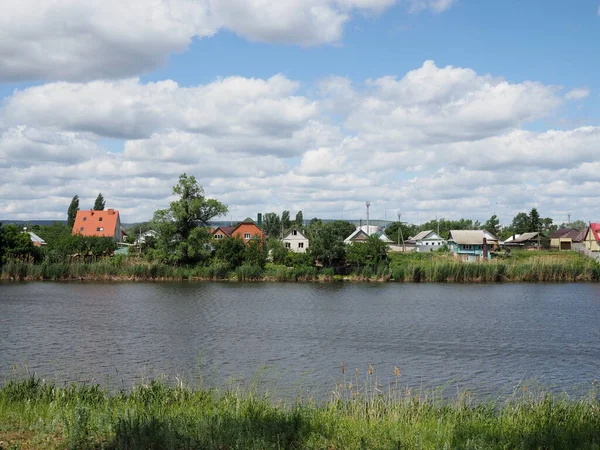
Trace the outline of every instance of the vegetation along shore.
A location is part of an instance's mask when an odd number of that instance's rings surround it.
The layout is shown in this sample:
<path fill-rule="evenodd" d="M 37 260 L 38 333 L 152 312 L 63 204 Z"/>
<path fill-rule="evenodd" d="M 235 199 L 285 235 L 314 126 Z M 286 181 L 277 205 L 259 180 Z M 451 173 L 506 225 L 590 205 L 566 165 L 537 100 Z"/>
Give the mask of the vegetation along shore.
<path fill-rule="evenodd" d="M 223 449 L 434 449 L 438 448 L 483 449 L 590 449 L 600 447 L 600 405 L 597 388 L 593 383 L 588 395 L 578 399 L 552 395 L 536 389 L 516 388 L 512 394 L 489 401 L 479 401 L 468 391 L 446 399 L 437 390 L 426 393 L 399 387 L 399 369 L 395 369 L 395 381 L 387 387 L 380 386 L 371 367 L 363 380 L 345 380 L 340 382 L 327 401 L 317 402 L 307 397 L 287 402 L 275 399 L 251 389 L 232 388 L 225 390 L 190 389 L 179 383 L 174 386 L 156 380 L 128 391 L 112 392 L 99 386 L 73 385 L 63 387 L 34 378 L 22 381 L 10 381 L 0 389 L 0 445 L 1 449 Z"/>

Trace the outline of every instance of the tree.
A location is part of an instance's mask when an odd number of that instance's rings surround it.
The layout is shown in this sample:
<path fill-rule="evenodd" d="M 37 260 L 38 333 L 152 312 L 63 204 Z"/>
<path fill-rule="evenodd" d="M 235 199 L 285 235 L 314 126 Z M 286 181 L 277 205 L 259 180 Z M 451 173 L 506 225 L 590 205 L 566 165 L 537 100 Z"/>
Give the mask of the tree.
<path fill-rule="evenodd" d="M 345 259 L 346 245 L 344 239 L 340 233 L 339 229 L 335 227 L 335 222 L 331 222 L 320 225 L 316 225 L 311 229 L 310 236 L 310 246 L 308 251 L 314 259 L 320 261 L 324 264 L 331 266 L 341 262 Z"/>
<path fill-rule="evenodd" d="M 269 212 L 264 215 L 263 220 L 263 224 L 262 229 L 265 234 L 270 237 L 279 237 L 281 234 L 281 221 L 278 215 L 273 212 Z"/>
<path fill-rule="evenodd" d="M 516 215 L 513 219 L 511 226 L 511 231 L 516 234 L 521 234 L 529 231 L 530 225 L 530 218 L 526 213 L 522 212 Z"/>
<path fill-rule="evenodd" d="M 105 201 L 103 196 L 102 193 L 99 193 L 95 201 L 93 208 L 93 210 L 99 211 L 103 211 L 105 207 Z"/>
<path fill-rule="evenodd" d="M 282 212 L 281 219 L 281 225 L 283 229 L 284 230 L 288 230 L 291 226 L 290 213 L 287 209 Z"/>
<path fill-rule="evenodd" d="M 499 227 L 499 222 L 500 224 L 498 217 L 494 214 L 486 222 L 483 227 L 484 229 L 493 234 L 497 236 L 498 236 L 500 230 Z"/>
<path fill-rule="evenodd" d="M 169 209 L 156 211 L 153 220 L 153 224 L 159 234 L 158 247 L 163 253 L 163 259 L 186 263 L 195 262 L 204 258 L 210 239 L 210 235 L 206 229 L 202 232 L 194 230 L 200 226 L 206 225 L 211 219 L 224 215 L 228 210 L 227 206 L 216 200 L 205 197 L 203 188 L 198 184 L 194 176 L 188 176 L 184 173 L 180 175 L 178 184 L 172 188 L 172 193 L 180 198 L 170 203 Z"/>
<path fill-rule="evenodd" d="M 347 248 L 347 262 L 355 267 L 374 266 L 387 259 L 387 245 L 377 236 L 370 236 L 363 242 L 357 242 L 349 244 Z"/>
<path fill-rule="evenodd" d="M 20 227 L 10 223 L 2 228 L 1 245 L 2 258 L 4 262 L 11 258 L 15 258 L 32 257 L 37 259 L 40 255 L 40 252 L 38 248 L 34 246 L 28 233 L 22 231 Z"/>
<path fill-rule="evenodd" d="M 75 195 L 72 200 L 69 206 L 67 214 L 67 223 L 72 230 L 72 226 L 73 227 L 77 213 L 79 210 L 79 199 L 78 195 Z"/>
<path fill-rule="evenodd" d="M 577 220 L 570 223 L 561 225 L 561 228 L 570 228 L 580 230 L 586 229 L 588 225 L 587 224 L 587 223 L 582 220 Z"/>
<path fill-rule="evenodd" d="M 268 242 L 268 250 L 272 259 L 273 263 L 279 264 L 284 263 L 285 259 L 289 252 L 284 243 L 278 239 L 274 238 L 270 238 Z"/>
<path fill-rule="evenodd" d="M 330 223 L 331 225 L 342 240 L 346 239 L 349 236 L 356 230 L 356 226 L 348 221 L 340 220 L 336 220 Z"/>
<path fill-rule="evenodd" d="M 267 252 L 266 247 L 260 239 L 251 239 L 247 244 L 244 254 L 244 263 L 253 266 L 259 267 L 262 269 L 264 269 L 266 262 L 267 256 Z"/>
<path fill-rule="evenodd" d="M 303 228 L 304 226 L 304 222 L 303 213 L 300 209 L 300 211 L 298 211 L 295 217 L 295 222 L 296 226 Z"/>
<path fill-rule="evenodd" d="M 540 216 L 536 208 L 533 208 L 530 212 L 528 217 L 529 219 L 529 226 L 527 231 L 532 232 L 537 232 L 541 230 L 541 221 Z"/>
<path fill-rule="evenodd" d="M 216 244 L 215 258 L 229 264 L 230 268 L 234 269 L 242 265 L 244 261 L 246 246 L 243 240 L 238 237 L 233 238 L 229 238 L 218 241 L 217 246 Z"/>

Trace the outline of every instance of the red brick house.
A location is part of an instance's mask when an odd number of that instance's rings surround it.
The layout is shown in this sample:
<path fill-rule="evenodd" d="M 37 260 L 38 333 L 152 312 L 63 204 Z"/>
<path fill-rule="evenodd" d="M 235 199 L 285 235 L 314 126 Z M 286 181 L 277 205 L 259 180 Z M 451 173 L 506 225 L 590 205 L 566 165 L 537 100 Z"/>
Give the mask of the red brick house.
<path fill-rule="evenodd" d="M 108 209 L 103 211 L 91 210 L 81 210 L 77 212 L 76 218 L 73 226 L 72 233 L 74 235 L 105 237 L 113 238 L 117 242 L 122 242 L 126 234 L 121 225 L 119 211 L 112 209 Z"/>
<path fill-rule="evenodd" d="M 260 229 L 252 219 L 247 218 L 236 226 L 224 227 L 220 226 L 213 230 L 211 233 L 214 239 L 219 240 L 229 237 L 240 238 L 246 243 L 252 239 L 257 238 L 262 241 L 264 237 L 263 231 Z"/>

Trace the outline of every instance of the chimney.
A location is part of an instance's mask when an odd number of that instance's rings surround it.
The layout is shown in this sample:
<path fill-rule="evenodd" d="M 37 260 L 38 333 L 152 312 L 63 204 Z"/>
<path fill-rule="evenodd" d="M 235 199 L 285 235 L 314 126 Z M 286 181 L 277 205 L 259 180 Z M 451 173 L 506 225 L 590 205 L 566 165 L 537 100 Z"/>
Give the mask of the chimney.
<path fill-rule="evenodd" d="M 258 213 L 257 216 L 257 226 L 260 228 L 262 228 L 262 213 Z"/>

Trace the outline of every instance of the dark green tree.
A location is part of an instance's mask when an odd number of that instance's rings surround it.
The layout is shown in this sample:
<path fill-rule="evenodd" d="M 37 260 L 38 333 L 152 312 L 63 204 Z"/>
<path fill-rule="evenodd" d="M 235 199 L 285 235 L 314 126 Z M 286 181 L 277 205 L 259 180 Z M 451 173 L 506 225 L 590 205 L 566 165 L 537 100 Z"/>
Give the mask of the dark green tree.
<path fill-rule="evenodd" d="M 486 222 L 483 227 L 484 229 L 497 236 L 498 236 L 500 230 L 499 226 L 500 222 L 497 216 L 498 215 L 492 215 Z"/>
<path fill-rule="evenodd" d="M 77 213 L 79 210 L 79 199 L 78 195 L 75 195 L 72 200 L 68 208 L 67 217 L 67 223 L 72 230 L 76 217 Z"/>
<path fill-rule="evenodd" d="M 530 212 L 528 217 L 529 221 L 528 231 L 531 232 L 536 232 L 541 230 L 541 221 L 540 216 L 536 208 L 533 208 Z"/>
<path fill-rule="evenodd" d="M 39 248 L 35 247 L 32 242 L 29 234 L 25 232 L 18 226 L 10 223 L 2 228 L 2 234 L 0 238 L 2 256 L 3 262 L 13 258 L 25 258 L 30 257 L 38 260 L 41 254 Z"/>
<path fill-rule="evenodd" d="M 300 211 L 298 211 L 295 217 L 295 222 L 296 226 L 303 228 L 304 226 L 304 222 L 303 213 L 300 209 Z"/>
<path fill-rule="evenodd" d="M 103 211 L 105 207 L 105 201 L 103 196 L 102 193 L 99 193 L 95 201 L 93 208 L 93 210 L 99 211 Z"/>
<path fill-rule="evenodd" d="M 284 243 L 278 239 L 274 238 L 270 238 L 268 242 L 267 248 L 273 262 L 277 264 L 284 263 L 285 259 L 289 252 Z"/>
<path fill-rule="evenodd" d="M 289 229 L 290 228 L 292 223 L 290 219 L 290 213 L 287 209 L 282 212 L 281 219 L 281 225 L 284 231 Z"/>
<path fill-rule="evenodd" d="M 266 263 L 267 255 L 267 249 L 263 242 L 259 239 L 250 239 L 247 244 L 244 254 L 244 263 L 246 264 L 264 269 Z"/>
<path fill-rule="evenodd" d="M 159 234 L 158 247 L 163 253 L 163 259 L 174 262 L 191 263 L 203 259 L 210 240 L 210 234 L 205 230 L 201 232 L 195 230 L 200 226 L 204 226 L 213 218 L 223 216 L 228 210 L 227 206 L 216 200 L 205 197 L 203 188 L 198 184 L 194 176 L 188 176 L 184 173 L 180 175 L 178 184 L 173 187 L 172 192 L 179 198 L 171 203 L 169 209 L 156 211 L 153 220 L 153 225 Z"/>
<path fill-rule="evenodd" d="M 345 259 L 346 245 L 344 242 L 345 237 L 338 227 L 336 227 L 335 222 L 330 222 L 321 225 L 312 227 L 310 233 L 310 244 L 308 252 L 314 259 L 319 261 L 326 265 L 331 266 L 342 263 Z"/>
<path fill-rule="evenodd" d="M 520 234 L 528 232 L 530 228 L 530 219 L 527 213 L 521 212 L 514 217 L 510 228 L 513 234 Z"/>
<path fill-rule="evenodd" d="M 387 244 L 376 236 L 370 236 L 363 242 L 357 242 L 349 244 L 347 248 L 346 255 L 347 262 L 353 266 L 359 268 L 367 266 L 375 266 L 387 259 Z"/>
<path fill-rule="evenodd" d="M 346 239 L 349 236 L 356 230 L 356 226 L 348 221 L 340 220 L 336 220 L 330 223 L 331 225 L 342 240 Z"/>
<path fill-rule="evenodd" d="M 215 258 L 228 264 L 232 270 L 242 265 L 244 261 L 246 249 L 246 245 L 241 238 L 236 237 L 234 238 L 229 238 L 218 241 L 216 245 Z"/>
<path fill-rule="evenodd" d="M 281 235 L 282 230 L 281 229 L 281 221 L 278 215 L 273 212 L 269 212 L 264 215 L 263 220 L 263 225 L 262 229 L 265 234 L 270 237 L 279 238 Z"/>

